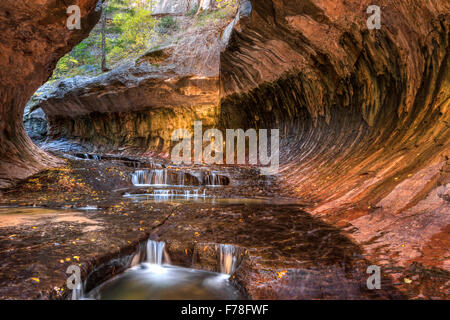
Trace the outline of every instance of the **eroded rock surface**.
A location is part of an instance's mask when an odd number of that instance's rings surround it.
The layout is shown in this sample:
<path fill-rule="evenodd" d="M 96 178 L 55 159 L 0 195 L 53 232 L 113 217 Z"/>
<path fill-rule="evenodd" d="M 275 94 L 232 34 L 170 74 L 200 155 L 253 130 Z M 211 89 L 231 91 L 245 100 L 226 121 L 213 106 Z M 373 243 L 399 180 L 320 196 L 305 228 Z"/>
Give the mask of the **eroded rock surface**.
<path fill-rule="evenodd" d="M 406 264 L 419 257 L 431 265 L 448 268 L 449 251 L 440 259 L 430 252 L 428 242 L 445 241 L 442 233 L 450 224 L 450 203 L 446 200 L 450 182 L 448 172 L 450 144 L 449 53 L 450 8 L 447 1 L 379 1 L 382 17 L 381 30 L 368 30 L 366 24 L 369 1 L 267 1 L 241 1 L 239 21 L 235 25 L 228 47 L 221 56 L 221 119 L 224 127 L 279 128 L 283 133 L 281 180 L 287 190 L 316 204 L 313 213 L 354 231 L 353 236 L 360 242 L 370 242 L 369 249 L 378 257 L 397 256 L 396 260 Z"/>
<path fill-rule="evenodd" d="M 87 35 L 98 20 L 100 12 L 97 6 L 98 0 L 68 1 L 64 4 L 57 0 L 41 1 L 36 0 L 24 2 L 5 0 L 0 3 L 0 29 L 1 33 L 0 52 L 0 186 L 4 186 L 56 163 L 56 159 L 43 152 L 32 143 L 25 131 L 22 118 L 25 105 L 32 95 L 50 76 L 58 60 Z M 72 4 L 79 4 L 81 11 L 81 30 L 70 30 L 65 26 L 68 16 L 66 12 L 67 7 Z"/>
<path fill-rule="evenodd" d="M 288 0 L 241 0 L 239 17 L 215 39 L 230 39 L 220 58 L 220 69 L 211 73 L 192 72 L 191 66 L 200 67 L 205 55 L 194 64 L 186 63 L 186 58 L 172 70 L 167 56 L 180 57 L 182 45 L 172 50 L 178 53 L 152 52 L 120 74 L 119 70 L 92 80 L 82 80 L 48 99 L 47 114 L 54 124 L 53 133 L 115 148 L 127 146 L 146 151 L 166 148 L 165 140 L 172 128 L 161 128 L 167 122 L 189 126 L 200 106 L 219 112 L 212 122 L 226 128 L 279 128 L 282 133 L 281 168 L 275 193 L 303 199 L 307 205 L 295 209 L 264 205 L 224 206 L 212 213 L 209 204 L 190 207 L 172 216 L 166 211 L 169 224 L 163 225 L 160 220 L 144 219 L 146 211 L 139 211 L 133 219 L 123 207 L 108 206 L 117 218 L 110 221 L 133 223 L 133 231 L 111 223 L 108 228 L 127 237 L 139 230 L 153 231 L 164 240 L 227 242 L 254 248 L 249 267 L 239 276 L 248 282 L 246 289 L 255 297 L 266 298 L 354 296 L 364 279 L 359 273 L 344 273 L 346 261 L 363 273 L 367 262 L 381 264 L 408 298 L 448 298 L 450 199 L 449 190 L 450 113 L 449 108 L 449 3 L 441 1 L 378 1 L 383 13 L 381 30 L 368 30 L 366 25 L 368 1 Z M 44 155 L 32 146 L 11 111 L 17 112 L 18 120 L 29 90 L 21 74 L 16 77 L 23 82 L 8 82 L 2 72 L 1 83 L 6 83 L 2 104 L 8 112 L 2 113 L 2 172 L 21 163 L 30 165 L 20 173 L 24 176 L 38 169 L 34 162 L 44 163 Z M 71 188 L 51 195 L 58 204 L 85 201 L 93 195 L 81 185 L 79 199 L 69 199 Z M 341 291 L 334 279 L 326 278 L 325 293 L 313 285 L 327 274 L 334 274 L 339 279 L 357 279 Z M 118 174 L 113 179 L 106 168 L 98 175 L 118 188 L 126 188 L 127 180 Z M 35 204 L 39 193 L 22 194 L 20 204 Z M 204 95 L 194 88 L 208 87 L 213 78 L 216 94 Z M 23 272 L 23 277 L 16 278 L 18 289 L 33 277 L 33 272 Z M 5 204 L 12 204 L 21 191 L 13 190 L 5 195 Z M 167 71 L 156 82 L 147 72 L 158 74 L 152 63 Z M 83 251 L 90 259 L 100 259 L 92 253 L 86 236 Z M 166 106 L 156 93 L 167 92 L 167 99 L 176 106 Z M 62 257 L 70 248 L 71 235 L 59 235 L 68 242 L 65 251 L 57 253 Z M 59 262 L 52 262 L 42 273 L 47 274 L 59 267 Z M 194 107 L 180 102 L 181 110 L 175 103 L 179 99 L 194 102 Z M 88 175 L 93 185 L 102 184 L 99 177 Z M 41 177 L 43 182 L 57 177 L 47 172 Z M 298 279 L 314 279 L 299 289 Z M 126 246 L 123 238 L 114 238 L 118 246 Z M 5 57 L 16 59 L 9 46 Z M 201 86 L 192 85 L 191 80 L 203 81 Z M 110 250 L 104 249 L 100 255 L 111 256 Z M 44 283 L 48 289 L 55 279 L 50 279 Z M 204 99 L 213 99 L 213 103 L 198 102 Z M 24 65 L 20 59 L 10 65 Z M 184 123 L 176 122 L 183 117 L 189 119 Z M 7 114 L 14 121 L 3 121 Z M 39 186 L 40 180 L 28 182 Z M 313 265 L 318 260 L 325 265 Z M 344 230 L 351 240 L 341 234 Z M 8 237 L 9 229 L 2 234 Z"/>
<path fill-rule="evenodd" d="M 225 19 L 217 24 L 191 27 L 180 37 L 148 52 L 134 61 L 123 65 L 109 72 L 93 78 L 87 77 L 77 77 L 61 80 L 36 98 L 35 106 L 43 109 L 49 118 L 50 136 L 54 138 L 66 137 L 77 140 L 104 150 L 118 150 L 136 153 L 149 152 L 167 153 L 170 149 L 172 131 L 181 128 L 191 129 L 195 120 L 202 120 L 205 128 L 216 127 L 219 113 L 219 69 L 220 53 L 224 46 L 221 35 L 230 19 Z"/>

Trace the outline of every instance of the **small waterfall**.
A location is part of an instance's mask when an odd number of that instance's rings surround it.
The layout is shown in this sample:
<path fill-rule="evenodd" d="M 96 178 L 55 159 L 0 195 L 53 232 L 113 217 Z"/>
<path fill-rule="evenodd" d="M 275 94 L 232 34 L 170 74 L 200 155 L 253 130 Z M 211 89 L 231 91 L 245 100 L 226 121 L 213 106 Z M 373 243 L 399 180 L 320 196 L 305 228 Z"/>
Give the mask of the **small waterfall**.
<path fill-rule="evenodd" d="M 168 173 L 166 169 L 157 169 L 153 170 L 139 170 L 135 171 L 132 175 L 132 181 L 133 185 L 139 186 L 158 185 L 167 185 L 168 183 Z"/>
<path fill-rule="evenodd" d="M 220 269 L 221 273 L 232 275 L 234 272 L 237 266 L 237 262 L 236 249 L 233 245 L 221 244 L 220 243 L 219 247 Z"/>
<path fill-rule="evenodd" d="M 148 170 L 136 170 L 131 176 L 132 183 L 136 186 L 167 186 L 171 185 L 182 186 L 186 186 L 186 184 L 193 185 L 199 185 L 200 183 L 198 179 L 194 176 L 181 171 L 178 172 L 173 170 L 163 169 L 154 169 Z"/>
<path fill-rule="evenodd" d="M 148 263 L 161 265 L 163 261 L 163 259 L 165 248 L 165 243 L 151 240 L 148 240 L 147 245 L 147 259 L 146 259 Z"/>
<path fill-rule="evenodd" d="M 165 242 L 161 242 L 152 240 L 148 240 L 146 246 L 146 258 L 145 262 L 152 264 L 162 265 L 163 263 L 166 264 L 170 264 L 171 262 L 170 258 L 166 250 L 165 246 Z"/>
<path fill-rule="evenodd" d="M 165 248 L 165 242 L 161 242 L 152 240 L 148 240 L 144 243 L 141 243 L 136 254 L 130 259 L 129 267 L 134 267 L 142 263 L 157 264 L 155 265 L 170 264 L 171 262 L 170 258 Z"/>
<path fill-rule="evenodd" d="M 93 154 L 78 154 L 79 157 L 87 160 L 101 160 L 101 156 L 100 156 Z"/>
<path fill-rule="evenodd" d="M 183 172 L 179 172 L 178 177 L 178 181 L 179 179 L 178 183 L 179 185 L 184 186 L 185 184 L 185 174 Z"/>
<path fill-rule="evenodd" d="M 204 184 L 210 186 L 220 186 L 227 185 L 230 183 L 229 178 L 223 175 L 221 175 L 216 172 L 209 172 L 204 174 L 203 180 Z"/>
<path fill-rule="evenodd" d="M 213 186 L 220 185 L 220 181 L 218 180 L 217 175 L 215 172 L 211 172 L 210 174 L 206 175 L 205 180 L 206 185 L 211 185 Z"/>

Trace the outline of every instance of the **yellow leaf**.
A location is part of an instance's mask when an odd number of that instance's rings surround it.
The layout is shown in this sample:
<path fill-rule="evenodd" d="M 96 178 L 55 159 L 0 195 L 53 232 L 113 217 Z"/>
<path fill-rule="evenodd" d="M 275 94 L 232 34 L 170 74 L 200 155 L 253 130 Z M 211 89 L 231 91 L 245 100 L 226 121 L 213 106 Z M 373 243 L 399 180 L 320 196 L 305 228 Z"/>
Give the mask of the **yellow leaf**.
<path fill-rule="evenodd" d="M 38 278 L 31 278 L 32 280 L 38 283 L 40 282 L 40 279 Z"/>
<path fill-rule="evenodd" d="M 408 284 L 412 283 L 412 280 L 407 278 L 404 278 L 404 282 Z"/>

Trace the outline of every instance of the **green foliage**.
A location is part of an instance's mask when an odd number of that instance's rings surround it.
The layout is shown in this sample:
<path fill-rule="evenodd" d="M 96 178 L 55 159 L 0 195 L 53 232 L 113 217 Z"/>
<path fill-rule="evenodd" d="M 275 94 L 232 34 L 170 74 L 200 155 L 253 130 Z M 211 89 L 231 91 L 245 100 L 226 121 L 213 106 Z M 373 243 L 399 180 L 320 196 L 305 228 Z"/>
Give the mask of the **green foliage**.
<path fill-rule="evenodd" d="M 106 39 L 106 56 L 108 65 L 112 66 L 121 61 L 138 55 L 144 52 L 148 47 L 148 41 L 152 34 L 156 21 L 151 15 L 151 11 L 139 6 L 132 7 L 132 4 L 143 4 L 137 0 L 107 0 L 105 10 L 107 16 Z M 53 81 L 63 77 L 69 77 L 86 74 L 94 75 L 101 73 L 101 29 L 98 24 L 90 34 L 89 37 L 73 48 L 71 52 L 62 58 L 58 63 L 50 81 Z"/>
<path fill-rule="evenodd" d="M 223 8 L 230 6 L 232 6 L 236 4 L 236 0 L 216 0 L 216 1 L 218 8 L 222 9 Z"/>
<path fill-rule="evenodd" d="M 199 6 L 197 5 L 193 7 L 187 12 L 187 14 L 185 15 L 190 16 L 194 16 L 198 11 L 199 10 Z"/>
<path fill-rule="evenodd" d="M 178 26 L 177 24 L 177 20 L 172 16 L 164 16 L 158 24 L 158 31 L 161 33 L 166 33 L 168 32 L 177 30 Z"/>
<path fill-rule="evenodd" d="M 214 23 L 218 21 L 223 19 L 232 17 L 234 13 L 234 9 L 231 5 L 227 5 L 213 11 L 204 11 L 199 14 L 198 19 L 198 23 L 197 21 L 198 26 L 204 26 L 208 24 L 209 23 Z"/>
<path fill-rule="evenodd" d="M 106 59 L 108 68 L 114 68 L 122 61 L 136 58 L 148 50 L 151 45 L 150 40 L 166 38 L 179 28 L 177 19 L 172 16 L 166 16 L 158 21 L 153 18 L 149 9 L 149 3 L 153 0 L 105 0 L 104 11 L 107 17 L 106 32 Z M 100 24 L 94 28 L 89 37 L 76 46 L 73 50 L 59 61 L 50 81 L 65 77 L 70 77 L 78 75 L 88 75 L 93 76 L 101 73 L 101 29 Z M 219 10 L 205 11 L 192 19 L 199 26 L 217 22 L 222 19 L 234 17 L 234 11 L 236 0 L 216 0 Z M 200 8 L 194 7 L 186 15 L 195 16 Z M 155 34 L 155 30 L 160 34 Z"/>
<path fill-rule="evenodd" d="M 133 12 L 120 17 L 114 24 L 121 27 L 122 32 L 120 36 L 120 40 L 125 44 L 130 45 L 134 49 L 141 50 L 146 47 L 146 41 L 150 36 L 153 28 L 155 24 L 155 21 L 151 15 L 151 12 L 145 9 L 137 8 Z"/>

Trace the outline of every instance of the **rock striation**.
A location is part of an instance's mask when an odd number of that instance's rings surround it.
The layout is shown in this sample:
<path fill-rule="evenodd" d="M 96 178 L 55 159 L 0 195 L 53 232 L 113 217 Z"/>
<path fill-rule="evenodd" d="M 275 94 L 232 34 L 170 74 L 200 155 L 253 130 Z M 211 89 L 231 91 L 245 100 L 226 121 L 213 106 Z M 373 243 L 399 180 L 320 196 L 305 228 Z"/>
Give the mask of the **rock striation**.
<path fill-rule="evenodd" d="M 450 224 L 449 183 L 450 129 L 450 88 L 449 53 L 450 3 L 443 1 L 375 1 L 381 11 L 381 29 L 368 30 L 366 22 L 370 15 L 366 10 L 374 1 L 337 1 L 317 0 L 300 1 L 276 0 L 244 1 L 240 1 L 240 12 L 226 49 L 221 56 L 221 122 L 223 127 L 279 128 L 283 133 L 280 179 L 291 194 L 309 201 L 315 214 L 349 230 L 357 241 L 368 243 L 367 249 L 379 257 L 396 256 L 398 261 L 405 264 L 417 259 L 426 264 L 449 269 L 448 259 L 436 258 L 441 252 L 429 248 L 434 246 L 441 247 Z"/>
<path fill-rule="evenodd" d="M 367 9 L 373 2 L 366 0 L 240 0 L 238 17 L 228 27 L 220 26 L 210 32 L 188 35 L 176 46 L 150 52 L 135 63 L 93 79 L 77 78 L 59 83 L 54 92 L 42 100 L 41 106 L 49 118 L 51 135 L 72 137 L 101 146 L 146 151 L 165 151 L 171 128 L 165 124 L 189 126 L 194 119 L 206 119 L 211 126 L 216 124 L 223 128 L 277 128 L 282 132 L 281 149 L 282 167 L 277 177 L 289 195 L 306 200 L 310 205 L 309 212 L 347 230 L 356 242 L 362 244 L 374 262 L 407 265 L 413 262 L 450 271 L 448 255 L 450 161 L 450 85 L 449 57 L 450 5 L 446 0 L 376 0 L 381 12 L 381 29 L 368 30 L 366 22 L 369 17 Z M 33 1 L 25 6 L 9 0 L 0 3 L 0 27 L 3 32 L 0 44 L 0 116 L 0 180 L 3 184 L 28 175 L 55 161 L 35 147 L 26 135 L 21 121 L 25 104 L 33 92 L 47 79 L 57 60 L 85 35 L 98 17 L 94 1 L 82 1 L 84 30 L 72 33 L 64 29 L 65 9 L 55 1 Z M 201 42 L 208 33 L 213 41 Z"/>
<path fill-rule="evenodd" d="M 32 142 L 26 133 L 23 123 L 23 114 L 26 103 L 37 89 L 49 78 L 59 59 L 69 51 L 75 45 L 88 35 L 90 31 L 99 19 L 100 9 L 97 0 L 67 1 L 63 4 L 60 0 L 34 1 L 19 2 L 10 0 L 0 2 L 0 29 L 1 33 L 0 52 L 0 187 L 8 185 L 12 182 L 30 175 L 48 166 L 54 165 L 57 160 L 39 149 Z M 74 4 L 78 4 L 81 12 L 81 29 L 70 30 L 65 26 L 68 18 L 67 7 Z"/>
<path fill-rule="evenodd" d="M 221 36 L 230 19 L 225 19 L 219 23 L 202 26 L 195 26 L 183 32 L 183 38 L 174 41 L 170 40 L 161 46 L 150 50 L 134 61 L 125 64 L 109 72 L 92 78 L 80 76 L 62 80 L 52 85 L 48 85 L 33 102 L 35 108 L 42 108 L 49 118 L 49 137 L 54 138 L 64 137 L 77 140 L 96 149 L 106 151 L 118 151 L 132 153 L 155 153 L 165 155 L 171 148 L 171 138 L 173 130 L 181 128 L 192 129 L 195 120 L 202 120 L 204 128 L 217 127 L 220 97 L 219 88 L 219 71 L 220 53 L 224 46 Z"/>

